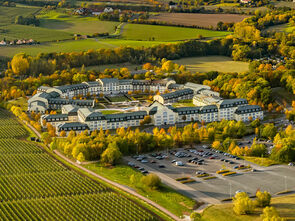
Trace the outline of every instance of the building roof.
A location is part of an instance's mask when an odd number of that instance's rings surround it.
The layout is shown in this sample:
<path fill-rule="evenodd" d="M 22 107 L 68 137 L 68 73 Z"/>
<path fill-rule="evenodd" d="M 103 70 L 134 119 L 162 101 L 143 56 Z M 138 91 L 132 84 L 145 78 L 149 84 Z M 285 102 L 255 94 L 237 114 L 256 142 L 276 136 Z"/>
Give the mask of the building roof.
<path fill-rule="evenodd" d="M 220 108 L 235 107 L 239 105 L 246 104 L 248 104 L 247 100 L 242 98 L 238 98 L 236 99 L 226 99 L 219 102 L 219 104 Z"/>
<path fill-rule="evenodd" d="M 58 132 L 63 131 L 61 130 L 68 131 L 72 131 L 70 130 L 76 131 L 87 130 L 85 129 L 89 130 L 89 129 L 88 125 L 83 123 L 77 122 L 67 122 L 69 123 L 64 123 L 60 124 L 57 126 L 58 130 Z"/>
<path fill-rule="evenodd" d="M 124 121 L 135 119 L 143 119 L 147 114 L 147 112 L 145 111 L 136 111 L 134 112 L 129 112 L 125 113 L 113 114 L 104 115 L 105 119 L 109 122 Z"/>
<path fill-rule="evenodd" d="M 68 119 L 68 115 L 66 114 L 48 114 L 50 115 L 45 115 L 42 117 L 43 119 L 53 121 L 51 120 L 60 121 L 64 121 L 64 119 Z"/>
<path fill-rule="evenodd" d="M 197 92 L 197 91 L 201 90 L 206 89 L 210 90 L 211 89 L 210 86 L 199 84 L 188 82 L 184 85 L 185 88 L 189 88 L 192 89 Z"/>
<path fill-rule="evenodd" d="M 216 105 L 205 105 L 207 106 L 202 106 L 200 109 L 200 113 L 207 113 L 214 112 L 218 112 L 218 109 Z"/>
<path fill-rule="evenodd" d="M 180 115 L 188 114 L 192 113 L 190 114 L 195 113 L 199 113 L 200 111 L 200 107 L 178 107 L 180 108 L 176 108 L 172 109 L 172 110 Z"/>
<path fill-rule="evenodd" d="M 242 114 L 256 112 L 262 111 L 262 108 L 258 105 L 243 105 L 245 106 L 240 106 L 236 109 L 235 113 L 238 114 Z"/>
<path fill-rule="evenodd" d="M 119 80 L 116 78 L 100 78 L 100 81 L 104 84 L 115 83 L 119 83 Z"/>
<path fill-rule="evenodd" d="M 193 94 L 194 92 L 193 90 L 189 88 L 185 88 L 185 89 L 180 90 L 164 94 L 159 95 L 164 99 L 169 99 L 178 98 L 178 97 L 190 94 Z"/>

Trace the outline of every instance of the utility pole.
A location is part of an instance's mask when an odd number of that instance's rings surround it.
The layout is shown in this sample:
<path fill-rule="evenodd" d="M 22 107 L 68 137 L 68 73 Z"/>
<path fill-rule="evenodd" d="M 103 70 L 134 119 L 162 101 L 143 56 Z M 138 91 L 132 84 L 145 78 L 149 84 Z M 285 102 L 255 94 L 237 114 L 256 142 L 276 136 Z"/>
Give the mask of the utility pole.
<path fill-rule="evenodd" d="M 232 197 L 232 189 L 231 191 L 232 187 L 231 183 L 229 183 L 229 190 L 230 200 Z"/>

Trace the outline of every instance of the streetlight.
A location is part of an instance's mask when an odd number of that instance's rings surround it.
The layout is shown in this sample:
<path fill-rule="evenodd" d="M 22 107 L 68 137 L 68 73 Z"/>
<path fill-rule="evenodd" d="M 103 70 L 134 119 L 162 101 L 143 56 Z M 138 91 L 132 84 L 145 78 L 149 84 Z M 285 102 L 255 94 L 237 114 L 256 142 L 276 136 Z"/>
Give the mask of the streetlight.
<path fill-rule="evenodd" d="M 232 186 L 231 182 L 230 184 L 229 182 L 229 190 L 230 200 L 232 197 L 232 192 L 231 194 L 232 190 L 231 192 Z"/>
<path fill-rule="evenodd" d="M 285 191 L 287 191 L 287 176 L 284 176 L 285 186 Z"/>

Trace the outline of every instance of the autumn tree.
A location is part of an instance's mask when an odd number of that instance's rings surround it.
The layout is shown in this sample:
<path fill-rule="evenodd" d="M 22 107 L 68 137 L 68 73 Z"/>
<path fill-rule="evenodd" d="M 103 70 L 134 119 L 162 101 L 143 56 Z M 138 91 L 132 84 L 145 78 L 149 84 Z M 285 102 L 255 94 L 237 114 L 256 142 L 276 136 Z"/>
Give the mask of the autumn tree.
<path fill-rule="evenodd" d="M 119 150 L 119 149 L 116 143 L 110 143 L 105 151 L 102 153 L 101 158 L 101 162 L 106 165 L 114 165 L 114 164 L 118 163 L 121 158 L 122 154 Z"/>
<path fill-rule="evenodd" d="M 241 215 L 251 214 L 253 211 L 255 207 L 253 202 L 245 192 L 239 192 L 241 193 L 237 193 L 233 199 L 233 205 L 234 203 L 233 209 L 236 214 Z"/>
<path fill-rule="evenodd" d="M 148 176 L 143 176 L 141 179 L 141 183 L 147 186 L 152 189 L 158 189 L 160 187 L 161 183 L 161 179 L 155 174 L 149 173 L 151 174 L 146 175 Z"/>
<path fill-rule="evenodd" d="M 256 201 L 255 201 L 257 206 L 261 207 L 265 207 L 270 205 L 271 201 L 271 197 L 270 193 L 266 191 L 262 192 L 261 191 L 257 191 L 256 196 Z"/>

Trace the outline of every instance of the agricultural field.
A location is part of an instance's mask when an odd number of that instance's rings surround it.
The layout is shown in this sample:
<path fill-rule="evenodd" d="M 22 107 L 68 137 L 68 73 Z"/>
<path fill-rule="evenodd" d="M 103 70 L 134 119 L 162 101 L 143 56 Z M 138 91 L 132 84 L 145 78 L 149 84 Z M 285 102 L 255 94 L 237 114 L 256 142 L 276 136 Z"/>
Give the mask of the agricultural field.
<path fill-rule="evenodd" d="M 6 38 L 7 40 L 22 39 L 33 39 L 33 40 L 41 42 L 56 41 L 62 40 L 73 39 L 73 35 L 69 33 L 61 31 L 52 30 L 44 28 L 31 26 L 24 25 L 20 25 L 12 24 L 13 25 L 9 25 L 0 27 L 0 39 L 2 39 Z"/>
<path fill-rule="evenodd" d="M 17 46 L 1 47 L 0 56 L 9 57 L 13 57 L 17 53 L 23 52 L 32 55 L 36 55 L 40 53 L 63 52 L 73 52 L 86 51 L 90 49 L 109 48 L 116 48 L 122 46 L 140 47 L 144 46 L 145 47 L 149 47 L 160 44 L 166 44 L 169 42 L 147 41 L 134 41 L 130 40 L 110 39 L 99 40 L 93 39 L 86 39 L 77 41 L 73 40 L 48 43 L 44 43 L 39 45 L 34 45 L 30 46 L 26 45 L 21 46 Z"/>
<path fill-rule="evenodd" d="M 0 29 L 1 27 L 1 26 L 13 24 L 16 16 L 21 15 L 25 17 L 29 15 L 37 12 L 40 8 L 36 7 L 4 7 L 0 6 Z"/>
<path fill-rule="evenodd" d="M 40 20 L 40 26 L 44 28 L 50 29 L 57 30 L 74 34 L 76 33 L 86 35 L 84 34 L 103 33 L 107 32 L 111 34 L 115 32 L 115 28 L 120 22 L 103 21 L 99 21 L 97 17 L 85 17 L 81 16 L 69 15 L 65 10 L 61 10 L 57 11 L 42 11 L 37 15 Z"/>
<path fill-rule="evenodd" d="M 295 26 L 293 26 L 290 24 L 279 24 L 281 25 L 277 25 L 271 26 L 265 29 L 265 31 L 283 32 L 291 33 L 295 30 Z"/>
<path fill-rule="evenodd" d="M 19 140 L 18 137 L 24 137 L 22 130 L 17 130 L 10 128 L 13 126 L 24 129 L 17 120 L 4 110 L 0 110 L 0 200 L 0 220 L 140 220 L 149 221 L 158 220 L 158 218 L 144 208 L 125 197 L 113 191 L 103 184 L 92 180 L 69 169 L 57 161 L 35 144 L 23 140 Z M 7 135 L 6 131 L 15 131 L 15 132 L 9 136 L 9 139 L 3 139 L 3 135 Z"/>
<path fill-rule="evenodd" d="M 221 21 L 225 23 L 238 22 L 242 21 L 245 17 L 246 18 L 250 16 L 235 14 L 207 14 L 187 13 L 161 13 L 150 17 L 151 20 L 156 20 L 173 24 L 180 25 L 192 26 L 207 27 L 211 26 L 216 27 L 217 23 Z"/>
<path fill-rule="evenodd" d="M 213 38 L 222 37 L 230 34 L 230 32 L 220 31 L 215 31 L 202 29 L 190 28 L 176 27 L 168 26 L 152 25 L 132 24 L 128 24 L 124 26 L 122 36 L 123 39 L 134 40 L 141 40 L 148 41 L 146 40 L 165 41 L 175 41 L 191 39 L 196 39 L 200 35 L 206 38 Z"/>
<path fill-rule="evenodd" d="M 230 220 L 235 221 L 259 221 L 261 220 L 260 215 L 262 213 L 261 209 L 257 208 L 254 213 L 255 214 L 247 215 L 236 215 L 233 211 L 232 206 L 233 208 L 233 205 L 228 203 L 229 204 L 215 205 L 210 207 L 204 210 L 202 218 L 207 221 L 226 221 Z M 289 195 L 278 197 L 276 197 L 272 198 L 271 202 L 271 206 L 275 207 L 279 213 L 281 217 L 283 217 L 291 221 L 291 220 L 295 220 L 295 204 L 290 202 L 295 202 L 295 195 L 293 194 L 294 195 Z"/>
<path fill-rule="evenodd" d="M 231 58 L 223 56 L 206 56 L 204 57 L 199 57 L 183 58 L 178 60 L 174 60 L 174 62 L 180 65 L 185 65 L 187 69 L 193 72 L 207 72 L 211 71 L 228 72 L 243 72 L 248 71 L 248 66 L 250 65 L 246 62 L 234 61 Z"/>

